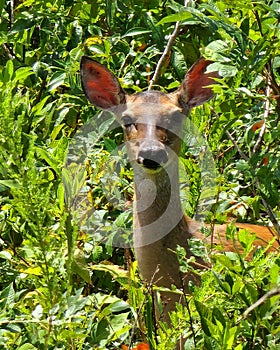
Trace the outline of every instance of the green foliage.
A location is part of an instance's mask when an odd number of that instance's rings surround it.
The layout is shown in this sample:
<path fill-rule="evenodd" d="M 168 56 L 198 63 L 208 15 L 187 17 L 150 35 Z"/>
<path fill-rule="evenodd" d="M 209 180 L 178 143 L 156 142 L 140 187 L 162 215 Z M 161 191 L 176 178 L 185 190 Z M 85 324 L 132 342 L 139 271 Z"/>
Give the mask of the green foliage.
<path fill-rule="evenodd" d="M 278 334 L 279 324 L 277 320 L 279 312 L 279 297 L 268 299 L 257 309 L 251 312 L 247 318 L 243 318 L 242 314 L 248 307 L 254 303 L 266 292 L 279 283 L 279 259 L 271 256 L 265 256 L 262 251 L 257 251 L 250 261 L 244 261 L 244 257 L 236 254 L 220 254 L 214 255 L 213 259 L 215 266 L 211 274 L 213 276 L 207 276 L 207 283 L 215 285 L 210 288 L 215 291 L 212 295 L 207 293 L 207 303 L 205 303 L 205 295 L 200 291 L 201 295 L 194 301 L 196 310 L 199 314 L 203 332 L 203 340 L 198 335 L 197 344 L 203 344 L 204 349 L 249 349 L 253 348 L 264 349 L 274 349 L 279 340 Z M 252 242 L 246 243 L 245 250 L 252 250 Z"/>
<path fill-rule="evenodd" d="M 206 136 L 207 143 L 191 135 L 182 152 L 182 166 L 189 177 L 188 186 L 182 175 L 182 194 L 189 199 L 185 206 L 188 213 L 194 216 L 201 202 L 213 208 L 206 218 L 210 221 L 225 221 L 229 215 L 245 221 L 276 224 L 279 220 L 280 61 L 279 32 L 280 6 L 277 0 L 265 1 L 190 1 L 187 9 L 180 0 L 124 1 L 81 0 L 48 2 L 40 0 L 0 1 L 0 115 L 0 229 L 0 349 L 117 349 L 124 343 L 132 346 L 142 339 L 150 344 L 150 349 L 173 349 L 180 334 L 187 338 L 186 349 L 279 349 L 279 296 L 272 296 L 243 319 L 242 314 L 247 308 L 279 283 L 280 262 L 277 255 L 265 255 L 259 250 L 253 254 L 252 261 L 245 260 L 252 249 L 249 234 L 241 231 L 238 235 L 244 251 L 241 255 L 216 253 L 212 256 L 213 270 L 200 272 L 203 284 L 199 287 L 192 286 L 193 293 L 187 297 L 187 307 L 179 306 L 172 316 L 173 327 L 155 325 L 151 298 L 157 296 L 157 290 L 141 284 L 137 275 L 136 264 L 132 263 L 129 277 L 124 269 L 123 249 L 112 247 L 111 243 L 121 234 L 125 242 L 131 233 L 132 172 L 119 153 L 111 153 L 123 142 L 121 131 L 111 128 L 110 121 L 98 124 L 98 135 L 90 135 L 95 141 L 85 167 L 65 168 L 65 159 L 75 133 L 92 118 L 93 112 L 82 93 L 78 73 L 79 61 L 82 54 L 88 54 L 108 66 L 120 79 L 121 85 L 130 92 L 142 91 L 148 85 L 176 22 L 181 21 L 181 28 L 157 83 L 162 91 L 171 91 L 178 86 L 186 71 L 201 54 L 214 61 L 210 68 L 221 73 L 220 84 L 214 87 L 218 97 L 205 106 L 195 109 L 189 117 L 199 132 Z M 88 200 L 82 209 L 87 213 L 94 210 L 91 231 L 83 230 L 71 206 L 76 194 L 81 192 Z M 213 156 L 218 175 L 215 179 L 208 179 L 209 173 L 203 162 L 212 163 L 208 154 Z M 182 250 L 177 250 L 184 271 L 190 266 Z M 193 242 L 193 249 L 203 255 L 201 247 Z M 232 228 L 228 235 L 237 235 Z M 107 192 L 114 193 L 108 201 Z"/>

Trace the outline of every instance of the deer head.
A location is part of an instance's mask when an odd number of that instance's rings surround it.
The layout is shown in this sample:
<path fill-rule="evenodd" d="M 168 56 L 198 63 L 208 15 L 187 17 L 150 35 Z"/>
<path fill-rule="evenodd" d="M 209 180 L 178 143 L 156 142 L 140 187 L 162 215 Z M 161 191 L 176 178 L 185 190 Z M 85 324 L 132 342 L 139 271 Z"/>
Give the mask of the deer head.
<path fill-rule="evenodd" d="M 126 138 L 128 147 L 128 153 L 131 162 L 139 164 L 147 171 L 153 172 L 158 171 L 164 166 L 179 152 L 181 144 L 181 140 L 180 136 L 184 117 L 189 113 L 192 108 L 205 102 L 213 96 L 213 92 L 208 86 L 216 82 L 212 79 L 218 77 L 217 72 L 206 73 L 207 68 L 211 61 L 200 59 L 187 73 L 181 85 L 177 91 L 167 94 L 156 91 L 150 91 L 138 93 L 134 95 L 129 95 L 124 92 L 117 79 L 105 66 L 83 55 L 81 62 L 81 74 L 82 86 L 85 94 L 91 103 L 95 106 L 105 110 L 109 110 L 113 111 L 117 119 L 123 127 Z"/>

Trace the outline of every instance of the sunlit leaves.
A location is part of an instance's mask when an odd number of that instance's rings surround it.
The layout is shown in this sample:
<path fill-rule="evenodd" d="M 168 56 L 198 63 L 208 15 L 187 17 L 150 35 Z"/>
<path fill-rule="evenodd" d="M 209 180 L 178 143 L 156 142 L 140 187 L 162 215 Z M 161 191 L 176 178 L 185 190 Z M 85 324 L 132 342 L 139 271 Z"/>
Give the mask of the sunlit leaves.
<path fill-rule="evenodd" d="M 180 21 L 181 27 L 158 81 L 158 89 L 173 91 L 178 87 L 186 71 L 200 55 L 214 61 L 209 69 L 219 71 L 221 77 L 213 89 L 218 97 L 206 106 L 194 109 L 190 117 L 207 140 L 219 173 L 219 190 L 210 202 L 215 205 L 210 217 L 214 221 L 226 221 L 230 218 L 269 223 L 267 203 L 277 221 L 279 217 L 280 155 L 279 149 L 280 17 L 279 1 L 236 0 L 214 1 L 188 1 L 188 9 L 178 0 L 83 1 L 44 1 L 40 0 L 0 1 L 0 113 L 0 183 L 1 201 L 0 224 L 1 231 L 0 272 L 0 348 L 27 350 L 52 348 L 69 349 L 116 349 L 125 344 L 133 349 L 147 348 L 147 344 L 160 350 L 173 349 L 171 344 L 182 334 L 187 338 L 187 349 L 279 349 L 279 297 L 275 296 L 253 312 L 247 319 L 242 319 L 242 311 L 279 282 L 279 258 L 266 257 L 259 248 L 250 262 L 244 259 L 252 250 L 252 238 L 245 230 L 238 233 L 229 228 L 228 235 L 236 235 L 245 253 L 212 253 L 212 270 L 200 272 L 203 281 L 199 289 L 192 285 L 193 295 L 187 295 L 188 310 L 181 305 L 172 316 L 173 329 L 162 323 L 155 333 L 153 321 L 152 299 L 158 292 L 151 286 L 140 285 L 135 262 L 131 262 L 130 280 L 124 268 L 123 251 L 101 243 L 112 243 L 118 233 L 128 240 L 132 234 L 131 203 L 133 195 L 132 172 L 128 165 L 120 162 L 124 158 L 121 152 L 108 157 L 123 140 L 120 130 L 107 133 L 112 126 L 111 119 L 100 123 L 94 109 L 86 103 L 79 81 L 79 61 L 82 54 L 87 54 L 108 66 L 120 79 L 122 86 L 130 92 L 141 91 L 147 87 L 176 22 Z M 94 140 L 94 146 L 84 168 L 74 164 L 67 169 L 63 168 L 67 148 L 77 130 L 93 116 L 95 128 L 83 142 L 89 147 L 88 139 Z M 203 195 L 199 186 L 203 174 L 191 157 L 192 152 L 185 152 L 183 164 L 188 167 L 189 183 L 188 207 L 195 211 L 196 199 Z M 81 189 L 88 200 L 82 208 L 87 212 L 94 210 L 90 234 L 77 224 L 73 203 Z M 193 267 L 192 262 L 179 250 L 183 271 Z M 192 241 L 192 250 L 201 256 L 202 246 Z M 111 190 L 113 200 L 109 201 L 106 195 Z M 81 209 L 77 200 L 76 209 Z"/>

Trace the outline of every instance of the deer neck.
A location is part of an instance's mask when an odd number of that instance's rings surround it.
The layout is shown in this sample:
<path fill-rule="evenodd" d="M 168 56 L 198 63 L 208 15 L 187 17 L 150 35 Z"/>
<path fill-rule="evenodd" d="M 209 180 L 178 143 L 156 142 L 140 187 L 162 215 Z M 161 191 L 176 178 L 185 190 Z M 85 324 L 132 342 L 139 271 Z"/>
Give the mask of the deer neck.
<path fill-rule="evenodd" d="M 180 232 L 184 229 L 185 221 L 180 201 L 178 169 L 178 161 L 172 163 L 156 172 L 149 172 L 135 164 L 134 169 L 135 196 L 134 207 L 134 246 L 138 247 L 156 244 L 165 240 L 170 240 L 170 235 L 175 236 L 174 243 L 180 244 Z"/>
<path fill-rule="evenodd" d="M 185 284 L 180 271 L 178 259 L 176 253 L 176 249 L 178 245 L 186 248 L 187 256 L 191 256 L 188 247 L 188 238 L 192 237 L 195 229 L 190 221 L 185 218 L 181 205 L 179 192 L 178 171 L 178 164 L 173 162 L 168 167 L 161 170 L 157 173 L 148 173 L 143 169 L 135 165 L 134 169 L 135 173 L 134 177 L 135 187 L 134 214 L 134 248 L 140 271 L 143 279 L 149 283 L 151 282 L 169 288 L 172 283 L 188 292 L 188 288 Z M 189 279 L 197 280 L 194 275 Z M 170 308 L 174 308 L 174 304 L 170 303 Z M 169 301 L 170 294 L 166 297 Z"/>

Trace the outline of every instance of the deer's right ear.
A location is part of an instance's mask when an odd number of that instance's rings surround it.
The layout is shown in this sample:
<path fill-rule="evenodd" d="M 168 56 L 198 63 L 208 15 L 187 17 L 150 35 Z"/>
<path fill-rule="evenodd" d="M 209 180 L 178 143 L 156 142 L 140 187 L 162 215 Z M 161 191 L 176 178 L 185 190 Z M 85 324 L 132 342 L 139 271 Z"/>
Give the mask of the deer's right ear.
<path fill-rule="evenodd" d="M 90 57 L 83 56 L 81 59 L 80 70 L 82 86 L 83 90 L 85 94 L 88 99 L 93 105 L 102 109 L 109 109 L 115 106 L 125 103 L 125 94 L 118 81 L 116 77 L 104 66 L 98 62 L 89 58 Z"/>
<path fill-rule="evenodd" d="M 194 107 L 202 104 L 212 98 L 214 94 L 211 88 L 207 87 L 216 83 L 213 78 L 220 78 L 218 72 L 213 72 L 207 73 L 207 67 L 213 62 L 204 59 L 200 59 L 195 63 L 187 73 L 179 89 L 179 101 L 190 110 Z"/>

